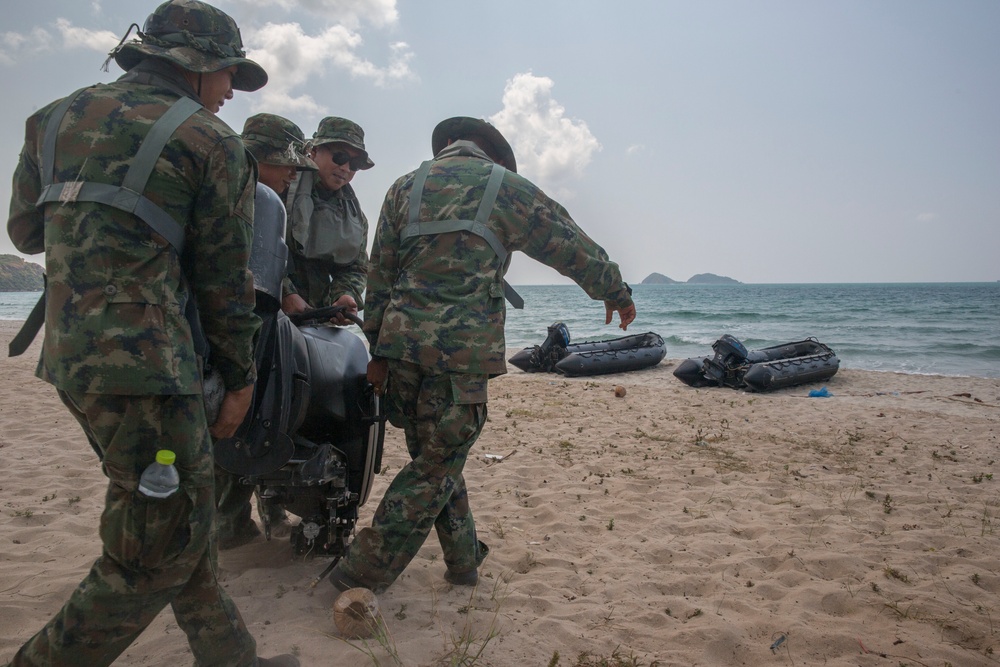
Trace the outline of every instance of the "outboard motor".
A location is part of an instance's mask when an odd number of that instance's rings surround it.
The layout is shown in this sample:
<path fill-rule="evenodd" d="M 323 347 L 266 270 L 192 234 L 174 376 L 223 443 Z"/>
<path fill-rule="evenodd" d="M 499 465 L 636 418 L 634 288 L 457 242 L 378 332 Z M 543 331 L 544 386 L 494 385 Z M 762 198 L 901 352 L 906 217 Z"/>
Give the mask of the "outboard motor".
<path fill-rule="evenodd" d="M 705 359 L 702 366 L 702 372 L 708 380 L 716 382 L 720 387 L 726 385 L 733 387 L 739 386 L 740 380 L 739 373 L 748 360 L 748 352 L 745 346 L 733 336 L 726 334 L 711 345 L 715 353 L 714 357 Z"/>
<path fill-rule="evenodd" d="M 547 338 L 541 345 L 525 349 L 515 354 L 509 361 L 518 368 L 526 372 L 550 372 L 554 370 L 555 364 L 567 356 L 567 347 L 570 343 L 570 335 L 567 326 L 560 321 L 549 326 Z"/>
<path fill-rule="evenodd" d="M 551 371 L 557 362 L 566 356 L 566 348 L 570 342 L 570 334 L 566 325 L 560 321 L 548 326 L 548 335 L 541 345 L 536 347 L 533 354 L 535 364 L 544 371 Z"/>
<path fill-rule="evenodd" d="M 278 505 L 301 518 L 290 535 L 296 554 L 342 556 L 357 520 L 358 510 L 368 499 L 373 479 L 381 464 L 385 425 L 380 402 L 366 378 L 369 355 L 362 340 L 350 331 L 326 324 L 335 313 L 329 307 L 297 316 L 294 321 L 280 311 L 281 283 L 286 271 L 287 251 L 284 240 L 285 208 L 278 195 L 265 186 L 257 184 L 254 238 L 250 267 L 253 272 L 257 299 L 256 311 L 263 323 L 255 352 L 258 377 L 251 409 L 234 437 L 215 442 L 216 464 L 240 477 L 240 483 L 257 486 L 258 507 L 266 538 L 270 539 L 269 506 Z"/>

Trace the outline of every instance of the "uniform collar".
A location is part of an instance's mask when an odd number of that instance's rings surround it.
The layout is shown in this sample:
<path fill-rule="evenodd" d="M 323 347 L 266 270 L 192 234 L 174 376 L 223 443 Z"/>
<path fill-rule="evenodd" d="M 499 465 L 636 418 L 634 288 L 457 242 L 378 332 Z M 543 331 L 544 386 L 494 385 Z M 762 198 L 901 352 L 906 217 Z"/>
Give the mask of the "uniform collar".
<path fill-rule="evenodd" d="M 119 82 L 140 84 L 165 88 L 180 96 L 190 97 L 196 101 L 202 103 L 196 92 L 176 68 L 169 63 L 160 59 L 150 57 L 145 59 L 119 78 Z"/>
<path fill-rule="evenodd" d="M 467 140 L 456 140 L 438 152 L 434 159 L 437 160 L 454 157 L 473 157 L 493 162 L 493 160 L 480 148 L 474 142 Z"/>

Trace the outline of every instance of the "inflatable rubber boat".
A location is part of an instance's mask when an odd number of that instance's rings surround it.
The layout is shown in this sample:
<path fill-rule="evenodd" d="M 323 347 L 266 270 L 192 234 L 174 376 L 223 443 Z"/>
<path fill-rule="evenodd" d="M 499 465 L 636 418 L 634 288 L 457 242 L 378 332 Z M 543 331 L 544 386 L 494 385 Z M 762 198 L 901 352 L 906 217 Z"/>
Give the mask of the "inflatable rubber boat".
<path fill-rule="evenodd" d="M 678 365 L 674 372 L 675 377 L 693 387 L 722 386 L 753 391 L 765 391 L 825 380 L 833 376 L 839 368 L 839 360 L 834 352 L 826 345 L 813 338 L 750 351 L 736 338 L 726 334 L 712 345 L 714 357 L 689 358 Z"/>
<path fill-rule="evenodd" d="M 524 349 L 509 358 L 511 364 L 526 372 L 555 372 L 568 376 L 586 376 L 633 371 L 654 366 L 666 356 L 664 340 L 657 334 L 650 332 L 603 341 L 571 343 L 568 329 L 564 323 L 558 322 L 548 327 L 548 335 L 542 345 Z"/>

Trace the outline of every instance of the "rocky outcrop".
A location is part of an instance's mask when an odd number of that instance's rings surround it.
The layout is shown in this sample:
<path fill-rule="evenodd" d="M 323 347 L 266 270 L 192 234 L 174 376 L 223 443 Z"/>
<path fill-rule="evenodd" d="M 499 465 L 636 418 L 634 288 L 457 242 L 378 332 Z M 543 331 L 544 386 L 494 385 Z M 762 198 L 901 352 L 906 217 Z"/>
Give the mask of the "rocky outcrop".
<path fill-rule="evenodd" d="M 710 273 L 704 273 L 693 276 L 686 282 L 690 284 L 741 284 L 740 281 L 731 278 Z"/>
<path fill-rule="evenodd" d="M 654 272 L 642 280 L 641 284 L 677 284 L 679 281 L 674 280 L 662 274 Z"/>
<path fill-rule="evenodd" d="M 5 254 L 0 256 L 0 291 L 6 292 L 17 291 L 41 291 L 44 285 L 43 276 L 44 271 L 42 266 L 32 262 L 28 262 L 18 256 Z"/>

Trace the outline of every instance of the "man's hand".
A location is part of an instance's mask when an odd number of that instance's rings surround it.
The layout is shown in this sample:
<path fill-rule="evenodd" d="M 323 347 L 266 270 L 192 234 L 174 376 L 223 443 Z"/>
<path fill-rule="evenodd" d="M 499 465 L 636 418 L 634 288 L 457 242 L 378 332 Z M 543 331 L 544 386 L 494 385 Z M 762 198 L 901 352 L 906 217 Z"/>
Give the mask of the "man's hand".
<path fill-rule="evenodd" d="M 312 310 L 312 308 L 298 293 L 293 293 L 282 298 L 281 305 L 282 311 L 287 315 L 302 313 L 308 310 Z"/>
<path fill-rule="evenodd" d="M 634 304 L 624 308 L 617 308 L 613 303 L 605 301 L 606 311 L 606 320 L 605 324 L 611 324 L 613 318 L 613 314 L 617 311 L 620 321 L 619 327 L 623 330 L 627 330 L 628 325 L 632 323 L 636 317 L 636 309 Z"/>
<path fill-rule="evenodd" d="M 388 363 L 386 359 L 382 358 L 373 358 L 368 362 L 367 373 L 368 382 L 372 384 L 375 394 L 380 396 L 384 393 L 386 384 L 388 377 Z"/>
<path fill-rule="evenodd" d="M 358 312 L 358 307 L 356 301 L 352 296 L 345 294 L 338 298 L 332 305 L 335 306 L 342 306 L 346 307 L 345 313 L 357 316 Z M 330 319 L 331 322 L 339 326 L 345 326 L 353 323 L 351 319 L 346 318 L 343 313 L 339 313 Z"/>
<path fill-rule="evenodd" d="M 209 431 L 213 438 L 220 439 L 232 437 L 244 419 L 252 401 L 254 386 L 250 385 L 241 389 L 226 392 L 222 401 L 216 422 L 209 427 Z"/>

